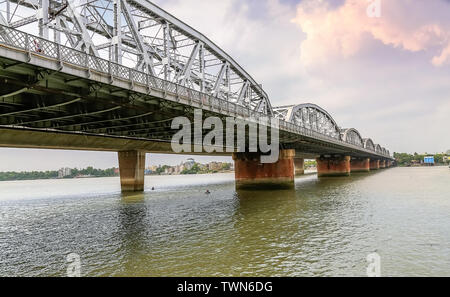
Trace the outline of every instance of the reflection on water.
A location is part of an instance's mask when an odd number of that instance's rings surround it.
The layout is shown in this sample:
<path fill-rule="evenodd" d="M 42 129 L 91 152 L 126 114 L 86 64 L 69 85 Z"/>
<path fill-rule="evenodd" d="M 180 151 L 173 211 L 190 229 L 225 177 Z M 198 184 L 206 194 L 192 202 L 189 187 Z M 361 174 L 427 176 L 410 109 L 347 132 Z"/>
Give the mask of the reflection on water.
<path fill-rule="evenodd" d="M 120 194 L 116 178 L 27 182 L 0 182 L 0 276 L 22 275 L 26 276 L 43 275 L 55 276 L 64 275 L 67 267 L 66 254 L 76 253 L 81 257 L 82 275 L 101 276 L 332 276 L 366 275 L 366 256 L 376 250 L 382 258 L 382 275 L 450 275 L 450 188 L 448 168 L 397 168 L 368 174 L 357 174 L 347 178 L 318 179 L 313 174 L 296 180 L 295 190 L 263 191 L 235 191 L 232 174 L 179 177 L 151 177 L 146 180 L 146 192 L 141 194 Z M 211 195 L 204 195 L 206 189 L 211 190 Z"/>

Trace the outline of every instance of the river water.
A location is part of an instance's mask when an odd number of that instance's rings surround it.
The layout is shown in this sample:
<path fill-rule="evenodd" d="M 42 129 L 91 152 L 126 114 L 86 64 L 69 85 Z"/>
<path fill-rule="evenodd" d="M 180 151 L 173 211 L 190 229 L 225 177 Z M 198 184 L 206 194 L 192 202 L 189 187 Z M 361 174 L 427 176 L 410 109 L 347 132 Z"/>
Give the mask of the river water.
<path fill-rule="evenodd" d="M 430 168 L 396 168 L 344 178 L 317 179 L 316 175 L 309 175 L 296 179 L 295 190 L 235 192 L 233 174 L 146 177 L 146 193 L 125 196 L 120 193 L 119 178 L 0 182 L 0 276 L 65 276 L 68 266 L 67 255 L 73 253 L 80 255 L 82 276 L 365 276 L 368 263 L 365 257 L 375 252 L 381 256 L 381 272 L 383 276 L 450 276 L 450 169 L 443 167 Z M 211 191 L 212 195 L 205 195 L 206 188 Z"/>

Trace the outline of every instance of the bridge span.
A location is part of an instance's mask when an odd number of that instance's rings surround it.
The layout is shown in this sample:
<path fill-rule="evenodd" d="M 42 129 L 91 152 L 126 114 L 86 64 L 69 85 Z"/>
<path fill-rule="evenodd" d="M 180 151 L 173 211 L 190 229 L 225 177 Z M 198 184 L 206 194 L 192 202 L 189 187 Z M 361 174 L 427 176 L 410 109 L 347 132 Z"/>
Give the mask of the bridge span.
<path fill-rule="evenodd" d="M 215 151 L 216 155 L 234 155 L 237 186 L 244 186 L 258 184 L 292 185 L 295 175 L 303 174 L 303 158 L 317 159 L 319 176 L 348 175 L 352 172 L 376 170 L 391 166 L 393 161 L 389 151 L 369 138 L 365 138 L 354 128 L 342 129 L 326 110 L 312 103 L 275 107 L 263 88 L 233 59 L 205 36 L 147 0 L 81 1 L 76 5 L 71 1 L 55 0 L 4 0 L 0 7 L 0 146 L 5 147 L 111 151 L 118 151 L 122 190 L 127 191 L 143 191 L 145 153 L 173 153 L 171 142 L 176 131 L 170 128 L 172 120 L 177 117 L 194 118 L 195 110 L 202 110 L 203 117 L 213 116 L 223 119 L 230 117 L 252 123 L 264 117 L 279 120 L 280 157 L 277 163 L 261 164 L 261 153 L 238 153 L 236 147 Z M 197 154 L 208 154 L 205 150 Z"/>

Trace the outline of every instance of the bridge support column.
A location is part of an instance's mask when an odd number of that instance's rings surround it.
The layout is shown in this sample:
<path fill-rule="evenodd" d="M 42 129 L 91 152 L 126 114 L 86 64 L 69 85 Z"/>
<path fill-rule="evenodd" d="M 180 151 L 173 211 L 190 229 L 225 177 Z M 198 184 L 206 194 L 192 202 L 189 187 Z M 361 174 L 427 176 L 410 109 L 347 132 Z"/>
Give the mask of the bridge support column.
<path fill-rule="evenodd" d="M 380 160 L 371 160 L 370 163 L 370 168 L 371 172 L 373 170 L 379 170 L 380 168 Z"/>
<path fill-rule="evenodd" d="M 300 176 L 304 175 L 305 170 L 304 169 L 304 159 L 302 158 L 294 158 L 295 176 Z"/>
<path fill-rule="evenodd" d="M 380 165 L 380 169 L 385 169 L 386 167 L 386 161 L 385 160 L 381 160 L 380 163 L 379 167 Z"/>
<path fill-rule="evenodd" d="M 289 188 L 294 186 L 294 162 L 295 150 L 280 150 L 279 160 L 275 163 L 261 163 L 261 153 L 234 153 L 233 158 L 235 165 L 235 173 L 236 187 L 237 189 L 250 188 L 271 187 L 276 188 Z"/>
<path fill-rule="evenodd" d="M 119 162 L 119 166 L 121 186 L 122 192 L 133 192 L 144 191 L 145 162 L 145 152 L 141 151 L 123 151 L 118 153 Z"/>
<path fill-rule="evenodd" d="M 351 157 L 347 156 L 325 157 L 316 158 L 317 164 L 318 177 L 324 177 L 345 176 L 349 176 L 351 172 L 351 167 L 350 163 Z"/>
<path fill-rule="evenodd" d="M 351 172 L 369 172 L 370 170 L 370 159 L 368 158 L 352 158 L 350 163 L 351 167 Z"/>

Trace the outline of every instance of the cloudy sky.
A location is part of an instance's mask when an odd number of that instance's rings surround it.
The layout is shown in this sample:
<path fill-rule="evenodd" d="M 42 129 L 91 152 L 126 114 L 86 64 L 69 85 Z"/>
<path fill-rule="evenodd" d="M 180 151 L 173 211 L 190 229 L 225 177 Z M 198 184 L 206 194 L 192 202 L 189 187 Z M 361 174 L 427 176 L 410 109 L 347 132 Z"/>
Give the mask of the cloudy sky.
<path fill-rule="evenodd" d="M 262 83 L 274 106 L 310 102 L 320 105 L 330 113 L 341 127 L 356 127 L 364 137 L 369 137 L 394 152 L 441 152 L 450 149 L 450 0 L 381 0 L 380 17 L 368 17 L 376 15 L 376 9 L 367 12 L 367 7 L 376 0 L 156 0 L 155 3 L 206 35 L 239 62 L 258 82 Z M 64 166 L 84 166 L 109 167 L 117 165 L 117 155 L 112 153 L 45 151 L 5 149 L 0 149 L 0 170 L 55 169 Z M 186 157 L 149 156 L 148 164 L 178 163 Z"/>

